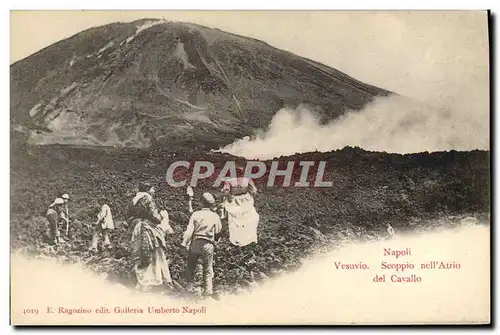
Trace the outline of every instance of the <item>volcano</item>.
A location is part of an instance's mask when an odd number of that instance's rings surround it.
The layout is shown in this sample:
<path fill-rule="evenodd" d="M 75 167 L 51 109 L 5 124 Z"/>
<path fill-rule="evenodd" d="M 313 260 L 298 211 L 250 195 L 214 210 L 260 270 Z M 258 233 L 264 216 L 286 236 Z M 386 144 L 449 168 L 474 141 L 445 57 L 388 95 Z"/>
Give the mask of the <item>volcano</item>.
<path fill-rule="evenodd" d="M 89 29 L 52 45 L 11 65 L 11 131 L 25 139 L 29 143 L 38 145 L 53 144 L 153 148 L 158 146 L 166 148 L 196 147 L 206 149 L 219 148 L 268 125 L 277 111 L 283 107 L 310 106 L 325 123 L 350 110 L 359 110 L 378 96 L 388 96 L 391 92 L 361 82 L 337 70 L 273 47 L 261 41 L 194 24 L 152 19 L 144 19 L 128 23 L 116 23 Z"/>

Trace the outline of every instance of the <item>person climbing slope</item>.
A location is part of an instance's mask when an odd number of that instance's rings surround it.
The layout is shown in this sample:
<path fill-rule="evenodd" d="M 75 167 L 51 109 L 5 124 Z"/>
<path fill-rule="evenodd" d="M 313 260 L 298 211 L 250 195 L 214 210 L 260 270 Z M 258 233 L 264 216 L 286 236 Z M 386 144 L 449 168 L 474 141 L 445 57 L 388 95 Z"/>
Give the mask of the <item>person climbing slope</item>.
<path fill-rule="evenodd" d="M 183 235 L 182 244 L 188 251 L 187 268 L 187 291 L 192 293 L 194 290 L 194 280 L 197 261 L 201 258 L 203 269 L 203 296 L 213 296 L 213 278 L 214 274 L 213 265 L 215 244 L 218 239 L 218 235 L 221 231 L 222 227 L 221 221 L 219 215 L 214 211 L 216 203 L 214 196 L 210 193 L 203 193 L 202 198 L 203 208 L 192 213 L 187 228 Z"/>
<path fill-rule="evenodd" d="M 56 246 L 60 244 L 62 240 L 60 236 L 60 224 L 65 222 L 64 205 L 64 200 L 61 198 L 56 198 L 52 204 L 50 204 L 46 212 L 46 218 L 48 221 L 48 227 L 47 232 L 48 238 L 50 243 Z"/>
<path fill-rule="evenodd" d="M 114 226 L 113 217 L 109 206 L 105 197 L 102 197 L 101 200 L 102 205 L 100 210 L 97 216 L 97 220 L 94 224 L 94 230 L 92 238 L 92 242 L 91 246 L 89 250 L 95 252 L 98 250 L 98 243 L 99 235 L 102 234 L 104 240 L 103 247 L 108 249 L 112 247 L 111 242 L 109 236 L 110 232 L 115 228 Z"/>
<path fill-rule="evenodd" d="M 134 269 L 137 279 L 137 288 L 144 290 L 148 290 L 155 286 L 157 287 L 165 283 L 169 286 L 171 286 L 172 281 L 169 269 L 169 262 L 166 257 L 166 243 L 165 236 L 174 233 L 169 223 L 169 217 L 166 209 L 159 212 L 154 200 L 155 189 L 151 184 L 143 182 L 139 186 L 139 191 L 135 196 L 129 209 L 129 221 L 133 229 L 131 241 L 133 251 L 131 252 L 136 263 Z"/>
<path fill-rule="evenodd" d="M 260 217 L 255 208 L 254 203 L 254 197 L 257 192 L 257 189 L 252 179 L 245 176 L 243 168 L 239 167 L 236 170 L 237 175 L 224 181 L 222 191 L 225 196 L 223 203 L 224 211 L 224 215 L 227 216 L 229 235 L 230 242 L 234 245 L 242 247 L 252 244 L 258 244 L 257 229 Z"/>

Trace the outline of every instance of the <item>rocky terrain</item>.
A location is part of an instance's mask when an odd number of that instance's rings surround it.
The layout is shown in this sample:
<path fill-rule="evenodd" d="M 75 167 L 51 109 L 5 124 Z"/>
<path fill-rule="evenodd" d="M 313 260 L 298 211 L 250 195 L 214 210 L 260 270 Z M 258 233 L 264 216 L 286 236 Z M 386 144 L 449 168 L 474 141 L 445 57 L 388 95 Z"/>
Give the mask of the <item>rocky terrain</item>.
<path fill-rule="evenodd" d="M 399 234 L 425 230 L 453 228 L 465 217 L 472 216 L 489 225 L 489 185 L 490 181 L 489 152 L 482 151 L 460 152 L 455 151 L 404 155 L 369 152 L 356 148 L 347 148 L 327 153 L 311 153 L 279 158 L 284 165 L 291 160 L 327 161 L 327 166 L 324 180 L 332 181 L 334 186 L 326 188 L 265 187 L 266 175 L 256 180 L 259 191 L 255 202 L 261 217 L 259 229 L 260 244 L 256 252 L 256 264 L 247 264 L 247 255 L 229 244 L 226 235 L 218 246 L 215 267 L 215 284 L 220 292 L 233 292 L 286 271 L 297 269 L 305 258 L 315 253 L 330 250 L 350 241 L 385 238 L 387 234 L 385 223 L 390 223 Z M 38 257 L 55 257 L 66 263 L 79 262 L 115 281 L 131 287 L 135 284 L 129 254 L 130 229 L 124 223 L 127 207 L 140 180 L 149 180 L 157 185 L 157 203 L 169 211 L 175 233 L 169 240 L 169 256 L 172 262 L 171 271 L 180 293 L 185 283 L 184 273 L 186 254 L 178 242 L 188 220 L 187 202 L 184 189 L 169 187 L 165 180 L 165 171 L 173 160 L 209 159 L 219 170 L 226 161 L 235 158 L 227 155 L 199 152 L 170 152 L 163 150 L 127 149 L 57 146 L 27 146 L 11 159 L 11 248 Z M 66 246 L 56 251 L 44 243 L 45 221 L 42 215 L 51 201 L 64 191 L 72 195 L 71 209 L 73 221 Z M 99 208 L 97 201 L 101 195 L 108 197 L 118 227 L 111 236 L 116 248 L 93 256 L 86 251 L 90 243 L 92 223 Z M 201 180 L 195 190 L 195 197 L 208 190 L 221 195 L 211 187 L 213 179 Z"/>

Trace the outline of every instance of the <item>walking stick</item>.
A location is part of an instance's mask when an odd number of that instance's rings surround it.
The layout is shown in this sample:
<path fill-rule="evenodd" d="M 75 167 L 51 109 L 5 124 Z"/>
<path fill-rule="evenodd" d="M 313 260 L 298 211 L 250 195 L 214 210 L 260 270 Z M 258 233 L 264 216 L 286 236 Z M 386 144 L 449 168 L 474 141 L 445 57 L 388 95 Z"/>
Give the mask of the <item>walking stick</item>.
<path fill-rule="evenodd" d="M 68 235 L 69 231 L 69 219 L 66 219 L 66 235 Z"/>
<path fill-rule="evenodd" d="M 186 190 L 186 193 L 188 197 L 188 209 L 189 213 L 193 213 L 192 201 L 194 196 L 194 191 L 191 186 L 188 186 Z"/>

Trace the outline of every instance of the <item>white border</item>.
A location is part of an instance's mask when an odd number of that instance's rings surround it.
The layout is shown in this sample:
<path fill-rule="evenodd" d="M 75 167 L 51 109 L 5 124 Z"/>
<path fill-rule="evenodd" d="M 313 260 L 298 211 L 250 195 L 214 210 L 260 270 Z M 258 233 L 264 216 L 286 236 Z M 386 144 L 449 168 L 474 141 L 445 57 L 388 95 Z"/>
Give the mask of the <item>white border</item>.
<path fill-rule="evenodd" d="M 300 1 L 272 2 L 268 0 L 236 1 L 223 1 L 219 0 L 203 1 L 184 0 L 180 1 L 123 1 L 107 2 L 92 0 L 77 2 L 46 0 L 42 2 L 32 0 L 28 1 L 2 1 L 2 44 L 6 47 L 2 53 L 4 67 L 1 67 L 3 81 L 2 83 L 3 105 L 2 126 L 6 131 L 0 132 L 0 145 L 2 157 L 10 157 L 8 126 L 9 122 L 9 71 L 7 66 L 10 62 L 9 47 L 9 33 L 10 9 L 72 9 L 79 10 L 83 8 L 90 9 L 119 9 L 123 10 L 186 9 L 292 9 L 313 9 L 318 10 L 325 9 L 348 10 L 388 10 L 397 9 L 401 10 L 480 9 L 492 9 L 494 13 L 500 11 L 498 8 L 500 1 L 486 0 L 465 1 L 423 0 L 410 2 L 394 1 L 355 1 L 351 0 L 335 1 L 322 1 L 316 0 Z M 10 210 L 9 178 L 10 172 L 9 160 L 4 158 L 2 162 L 1 197 L 2 213 L 6 218 L 4 225 L 5 231 L 1 234 L 3 241 L 2 245 L 4 250 L 0 255 L 5 268 L 9 268 L 9 223 L 8 214 Z M 2 307 L 2 325 L 7 333 L 14 332 L 13 328 L 8 326 L 9 310 L 9 278 L 5 270 L 1 279 Z M 96 334 L 105 334 L 111 330 L 86 329 L 82 331 Z M 162 329 L 157 331 L 172 333 L 180 330 L 168 329 Z M 417 330 L 438 333 L 439 329 L 432 330 L 421 329 Z M 498 36 L 495 32 L 494 45 L 498 43 Z M 498 308 L 494 318 L 498 321 Z M 140 333 L 142 330 L 133 330 L 132 333 Z M 498 96 L 498 90 L 495 86 L 495 96 Z M 498 242 L 498 226 L 495 233 Z M 344 331 L 344 329 L 330 329 L 334 331 Z M 373 331 L 387 331 L 384 329 L 374 329 Z M 189 330 L 182 333 L 190 333 L 197 330 Z M 62 334 L 71 332 L 69 330 L 63 330 Z M 41 327 L 41 331 L 52 331 Z M 498 166 L 498 159 L 495 159 L 495 166 Z M 498 146 L 498 137 L 494 142 Z M 498 268 L 498 257 L 495 264 Z M 495 126 L 499 122 L 497 116 Z M 293 333 L 298 330 L 288 330 Z M 409 330 L 399 330 L 404 333 Z M 346 329 L 352 331 L 357 328 Z M 498 199 L 494 204 L 496 208 Z M 270 331 L 260 330 L 265 333 Z M 466 329 L 466 332 L 474 330 Z M 499 60 L 495 56 L 495 61 Z"/>
<path fill-rule="evenodd" d="M 391 10 L 395 9 L 402 10 L 424 10 L 475 9 L 483 10 L 492 8 L 495 2 L 491 0 L 461 1 L 434 1 L 430 0 L 410 1 L 387 0 L 374 2 L 368 1 L 338 0 L 334 2 L 322 0 L 301 1 L 291 0 L 285 2 L 260 0 L 252 1 L 213 1 L 191 0 L 173 2 L 155 1 L 141 1 L 139 6 L 137 1 L 109 1 L 105 2 L 96 0 L 89 0 L 84 2 L 44 1 L 41 7 L 40 2 L 29 0 L 22 1 L 11 1 L 10 9 L 80 9 L 85 8 L 89 10 L 95 9 L 110 10 L 155 10 L 159 9 L 182 10 L 198 9 L 221 10 L 249 9 L 260 10 L 285 9 L 300 10 Z"/>

